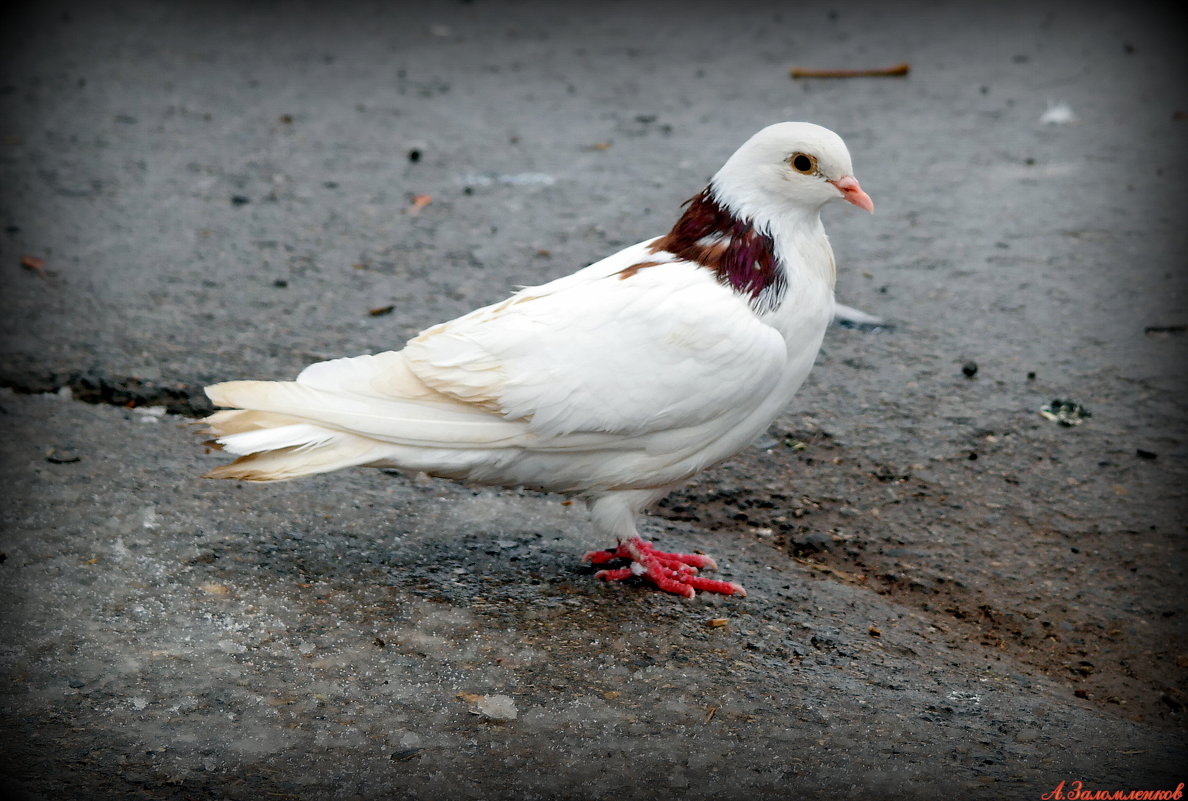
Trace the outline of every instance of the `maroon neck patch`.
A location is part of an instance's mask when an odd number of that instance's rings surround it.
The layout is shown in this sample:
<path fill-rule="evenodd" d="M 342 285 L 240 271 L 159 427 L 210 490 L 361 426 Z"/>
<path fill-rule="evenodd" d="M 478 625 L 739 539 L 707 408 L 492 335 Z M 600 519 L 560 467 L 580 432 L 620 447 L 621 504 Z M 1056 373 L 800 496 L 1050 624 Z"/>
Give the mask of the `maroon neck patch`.
<path fill-rule="evenodd" d="M 700 264 L 713 272 L 720 282 L 764 307 L 775 308 L 784 294 L 786 287 L 786 276 L 776 257 L 774 242 L 770 235 L 755 228 L 751 221 L 737 218 L 714 198 L 711 188 L 707 188 L 686 203 L 686 209 L 671 231 L 649 246 L 653 253 L 667 251 L 683 259 Z"/>

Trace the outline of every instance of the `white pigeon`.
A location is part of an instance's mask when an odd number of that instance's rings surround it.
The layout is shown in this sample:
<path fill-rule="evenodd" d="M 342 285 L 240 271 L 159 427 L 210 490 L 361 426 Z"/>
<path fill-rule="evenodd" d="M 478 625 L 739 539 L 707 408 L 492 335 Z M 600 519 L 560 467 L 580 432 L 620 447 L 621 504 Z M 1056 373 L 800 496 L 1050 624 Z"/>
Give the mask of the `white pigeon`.
<path fill-rule="evenodd" d="M 585 497 L 597 532 L 618 542 L 615 548 L 587 553 L 586 561 L 609 566 L 595 575 L 611 581 L 640 575 L 666 591 L 692 598 L 696 590 L 745 595 L 741 585 L 701 577 L 698 569 L 717 567 L 709 556 L 661 552 L 637 534 L 636 515 L 695 474 L 739 452 L 766 429 L 806 379 L 834 312 L 835 261 L 819 215 L 824 204 L 841 199 L 872 212 L 874 204 L 853 176 L 849 152 L 838 134 L 814 124 L 787 121 L 760 130 L 733 154 L 665 235 L 633 245 L 566 277 L 521 290 L 505 300 L 426 330 L 399 350 L 311 364 L 293 382 L 233 381 L 205 388 L 220 410 L 206 419 L 216 444 L 239 459 L 209 472 L 211 478 L 276 481 L 353 466 L 397 468 L 463 481 L 575 494 Z"/>

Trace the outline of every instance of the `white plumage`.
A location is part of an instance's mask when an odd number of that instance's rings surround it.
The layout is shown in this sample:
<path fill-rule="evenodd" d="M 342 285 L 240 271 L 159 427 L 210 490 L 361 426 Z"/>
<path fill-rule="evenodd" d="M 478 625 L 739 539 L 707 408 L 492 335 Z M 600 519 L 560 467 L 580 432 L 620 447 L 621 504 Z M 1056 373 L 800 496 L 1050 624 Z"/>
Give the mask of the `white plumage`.
<path fill-rule="evenodd" d="M 705 579 L 696 570 L 713 564 L 707 557 L 656 552 L 635 531 L 635 517 L 641 510 L 699 471 L 736 453 L 767 428 L 807 376 L 833 312 L 834 262 L 818 213 L 828 200 L 843 199 L 872 211 L 871 202 L 852 175 L 849 154 L 837 134 L 808 123 L 781 123 L 759 131 L 732 156 L 667 235 L 634 245 L 567 277 L 521 290 L 505 300 L 425 331 L 398 350 L 308 366 L 293 382 L 233 381 L 206 388 L 214 404 L 231 408 L 206 418 L 218 444 L 240 459 L 211 471 L 210 477 L 269 482 L 353 466 L 396 467 L 466 481 L 582 494 L 588 500 L 596 529 L 619 540 L 619 548 L 586 555 L 599 564 L 621 557 L 636 564 L 599 573 L 612 580 L 641 572 L 665 590 L 691 596 L 696 589 L 743 594 L 739 585 Z"/>

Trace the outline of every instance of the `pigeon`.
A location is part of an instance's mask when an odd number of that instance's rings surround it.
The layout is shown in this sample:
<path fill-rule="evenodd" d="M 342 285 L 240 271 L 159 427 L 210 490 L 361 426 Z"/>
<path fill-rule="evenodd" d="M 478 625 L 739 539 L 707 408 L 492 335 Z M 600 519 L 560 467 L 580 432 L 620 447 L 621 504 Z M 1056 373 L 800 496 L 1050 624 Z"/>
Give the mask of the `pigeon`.
<path fill-rule="evenodd" d="M 663 552 L 640 536 L 635 522 L 644 510 L 697 473 L 730 458 L 762 434 L 790 401 L 810 371 L 834 312 L 835 260 L 820 218 L 822 206 L 839 199 L 872 213 L 874 204 L 854 176 L 848 149 L 837 133 L 809 122 L 781 122 L 762 129 L 743 144 L 692 199 L 668 232 L 626 248 L 565 277 L 522 289 L 501 301 L 425 330 L 398 350 L 313 363 L 291 381 L 228 381 L 205 388 L 210 401 L 223 408 L 204 419 L 213 445 L 239 458 L 209 471 L 207 477 L 268 483 L 356 466 L 395 468 L 474 484 L 524 488 L 579 496 L 586 501 L 594 529 L 615 545 L 586 554 L 583 560 L 601 567 L 594 576 L 611 582 L 639 577 L 664 591 L 691 598 L 697 591 L 745 596 L 740 584 L 703 577 L 701 571 L 718 567 L 707 554 Z"/>

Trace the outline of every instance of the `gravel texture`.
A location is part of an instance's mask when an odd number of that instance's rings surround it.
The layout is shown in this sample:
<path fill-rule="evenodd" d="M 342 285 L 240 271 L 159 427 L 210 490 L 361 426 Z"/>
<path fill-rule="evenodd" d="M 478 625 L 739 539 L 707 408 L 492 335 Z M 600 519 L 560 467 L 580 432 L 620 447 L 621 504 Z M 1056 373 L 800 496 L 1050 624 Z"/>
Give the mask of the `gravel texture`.
<path fill-rule="evenodd" d="M 607 3 L 583 9 L 547 2 L 276 4 L 116 1 L 106 4 L 37 4 L 0 21 L 0 424 L 3 530 L 0 540 L 0 791 L 26 799 L 528 799 L 1039 798 L 1063 783 L 1108 790 L 1172 789 L 1185 780 L 1188 626 L 1185 598 L 1187 234 L 1182 219 L 1188 101 L 1176 23 L 1147 8 L 1052 3 L 944 4 Z M 208 408 L 200 386 L 220 378 L 289 378 L 311 360 L 394 348 L 419 330 L 663 231 L 733 149 L 758 128 L 786 118 L 821 122 L 844 136 L 877 215 L 835 206 L 825 213 L 839 263 L 839 299 L 888 320 L 887 326 L 833 327 L 808 385 L 760 443 L 665 499 L 644 527 L 664 547 L 707 550 L 749 597 L 682 600 L 636 585 L 601 584 L 577 560 L 593 543 L 582 506 L 557 496 L 466 487 L 387 471 L 355 471 L 265 487 L 198 479 L 223 456 L 204 451 L 192 420 Z M 791 79 L 789 68 L 884 68 L 907 60 L 907 78 Z"/>

